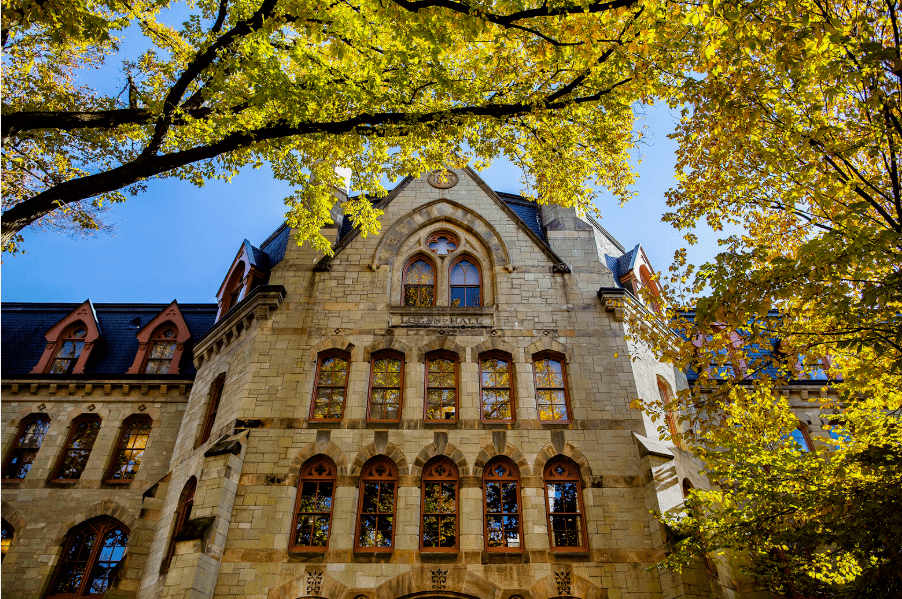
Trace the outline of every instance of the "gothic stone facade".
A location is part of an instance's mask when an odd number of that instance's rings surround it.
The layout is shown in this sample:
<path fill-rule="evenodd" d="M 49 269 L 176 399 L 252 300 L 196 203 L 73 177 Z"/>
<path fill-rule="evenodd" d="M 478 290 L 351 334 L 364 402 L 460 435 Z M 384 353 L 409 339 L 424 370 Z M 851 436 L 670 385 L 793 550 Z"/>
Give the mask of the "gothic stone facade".
<path fill-rule="evenodd" d="M 2 597 L 42 598 L 58 592 L 63 551 L 83 522 L 120 522 L 129 532 L 125 556 L 107 577 L 105 597 L 398 599 L 406 597 L 504 599 L 655 599 L 752 596 L 727 561 L 712 556 L 708 572 L 701 561 L 678 576 L 648 568 L 668 549 L 666 533 L 648 511 L 679 508 L 683 479 L 705 487 L 693 458 L 659 437 L 659 425 L 630 407 L 631 400 L 685 387 L 686 377 L 624 340 L 628 319 L 651 316 L 623 287 L 646 278 L 651 267 L 640 247 L 628 252 L 596 223 L 558 206 L 531 207 L 490 189 L 471 170 L 457 170 L 449 182 L 427 177 L 406 180 L 379 203 L 383 233 L 365 238 L 340 220 L 332 230 L 336 253 L 330 260 L 294 243 L 284 226 L 258 248 L 244 242 L 219 292 L 220 305 L 206 307 L 208 323 L 194 323 L 181 374 L 156 375 L 115 373 L 31 374 L 3 365 L 3 433 L 4 467 L 25 418 L 44 413 L 51 424 L 29 472 L 20 480 L 4 479 L 2 517 L 15 532 L 3 565 Z M 326 546 L 299 546 L 295 522 L 298 498 L 316 462 L 332 496 Z M 455 469 L 449 547 L 424 547 L 424 477 Z M 108 467 L 127 417 L 147 413 L 153 424 L 138 475 L 125 484 L 111 484 Z M 103 423 L 78 481 L 50 480 L 74 419 L 84 414 L 99 414 Z M 560 547 L 552 546 L 549 488 L 551 464 L 571 469 L 568 489 L 578 489 L 578 532 Z M 437 356 L 456 369 L 456 405 L 436 421 L 427 420 L 427 362 Z M 508 477 L 503 511 L 516 513 L 500 537 L 490 530 L 487 496 L 499 463 Z M 333 357 L 347 375 L 341 403 L 313 405 Z M 462 257 L 478 270 L 478 301 L 452 288 L 452 268 Z M 562 365 L 564 396 L 538 387 L 535 371 L 544 359 Z M 483 410 L 487 386 L 505 386 L 512 407 L 508 422 Z M 404 289 L 406 268 L 422 258 L 432 271 L 434 287 Z M 380 476 L 391 483 L 388 502 L 374 509 L 360 488 Z M 510 383 L 483 383 L 488 357 L 507 363 Z M 26 361 L 50 363 L 59 347 L 49 343 Z M 379 379 L 376 363 L 401 365 L 394 382 Z M 394 513 L 390 532 L 377 514 L 364 526 L 364 515 L 387 507 Z M 397 414 L 372 405 L 388 396 L 401 399 Z M 405 293 L 425 293 L 428 306 L 405 305 Z M 14 331 L 4 332 L 3 355 L 15 350 Z M 190 517 L 185 519 L 186 486 L 194 488 Z"/>

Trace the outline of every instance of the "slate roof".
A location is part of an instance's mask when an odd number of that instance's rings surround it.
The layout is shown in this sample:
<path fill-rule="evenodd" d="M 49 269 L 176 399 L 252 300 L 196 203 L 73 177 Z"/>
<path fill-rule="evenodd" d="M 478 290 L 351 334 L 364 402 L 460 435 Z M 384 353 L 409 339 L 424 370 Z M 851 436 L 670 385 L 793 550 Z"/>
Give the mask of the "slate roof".
<path fill-rule="evenodd" d="M 266 254 L 268 258 L 268 268 L 270 269 L 279 263 L 284 259 L 285 253 L 290 235 L 290 228 L 286 223 L 282 223 L 279 228 L 275 231 L 261 244 L 259 249 L 254 248 L 256 252 L 261 252 Z"/>
<path fill-rule="evenodd" d="M 618 257 L 613 257 L 605 254 L 605 258 L 606 264 L 613 274 L 615 284 L 620 288 L 624 288 L 620 280 L 620 278 L 633 269 L 639 252 L 639 245 L 637 244 L 633 249 Z"/>
<path fill-rule="evenodd" d="M 0 370 L 4 378 L 28 374 L 40 360 L 46 345 L 45 332 L 82 304 L 56 303 L 23 303 L 3 302 L 2 317 Z M 132 365 L 138 350 L 137 332 L 170 304 L 108 304 L 93 304 L 102 335 L 94 345 L 84 375 L 123 376 Z M 198 339 L 213 325 L 217 309 L 216 304 L 179 304 L 179 308 L 192 335 L 186 346 L 178 376 L 195 374 L 191 353 L 193 342 Z"/>
<path fill-rule="evenodd" d="M 497 191 L 495 192 L 529 228 L 543 241 L 547 244 L 548 242 L 541 216 L 540 206 L 536 203 L 525 199 L 518 195 Z"/>

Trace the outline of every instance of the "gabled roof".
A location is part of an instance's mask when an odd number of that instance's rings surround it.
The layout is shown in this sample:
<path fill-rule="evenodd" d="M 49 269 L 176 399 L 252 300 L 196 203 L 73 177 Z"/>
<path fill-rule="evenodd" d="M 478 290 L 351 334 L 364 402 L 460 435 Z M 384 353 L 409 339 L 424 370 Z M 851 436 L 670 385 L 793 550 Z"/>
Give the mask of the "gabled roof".
<path fill-rule="evenodd" d="M 45 332 L 82 304 L 56 303 L 21 303 L 3 302 L 2 307 L 2 317 L 0 369 L 4 378 L 28 374 L 40 360 L 46 345 Z M 92 351 L 85 370 L 86 375 L 123 376 L 132 364 L 138 351 L 137 333 L 170 304 L 94 304 L 93 308 L 102 332 Z M 179 308 L 192 334 L 192 339 L 198 339 L 212 326 L 217 308 L 216 304 L 180 304 Z M 193 374 L 195 370 L 190 358 L 190 351 L 186 351 L 181 368 L 181 374 Z"/>
<path fill-rule="evenodd" d="M 634 269 L 641 245 L 637 244 L 633 249 L 618 257 L 613 257 L 605 254 L 605 259 L 607 267 L 611 270 L 614 276 L 614 282 L 619 288 L 624 288 L 621 279 L 624 275 Z"/>

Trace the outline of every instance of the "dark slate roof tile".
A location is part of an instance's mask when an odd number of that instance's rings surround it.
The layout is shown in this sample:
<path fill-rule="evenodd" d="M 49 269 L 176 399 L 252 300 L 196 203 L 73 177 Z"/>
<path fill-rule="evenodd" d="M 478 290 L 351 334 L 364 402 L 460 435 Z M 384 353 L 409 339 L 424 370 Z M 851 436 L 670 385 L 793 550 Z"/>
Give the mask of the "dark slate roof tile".
<path fill-rule="evenodd" d="M 30 373 L 42 356 L 46 344 L 45 333 L 54 325 L 68 315 L 81 304 L 53 304 L 3 303 L 2 308 L 2 330 L 0 334 L 2 353 L 0 368 L 4 377 Z M 86 367 L 86 375 L 124 375 L 134 361 L 138 348 L 136 333 L 170 304 L 93 304 L 103 334 L 96 343 Z M 214 323 L 217 308 L 216 304 L 180 304 L 179 308 L 192 334 L 180 365 L 180 374 L 195 374 L 191 354 L 192 342 L 202 336 Z"/>
<path fill-rule="evenodd" d="M 511 209 L 543 242 L 548 243 L 541 217 L 541 210 L 539 205 L 534 202 L 525 199 L 518 195 L 496 191 L 496 193 Z"/>
<path fill-rule="evenodd" d="M 267 254 L 270 269 L 274 267 L 284 259 L 291 230 L 287 223 L 284 223 L 260 245 L 260 249 Z"/>

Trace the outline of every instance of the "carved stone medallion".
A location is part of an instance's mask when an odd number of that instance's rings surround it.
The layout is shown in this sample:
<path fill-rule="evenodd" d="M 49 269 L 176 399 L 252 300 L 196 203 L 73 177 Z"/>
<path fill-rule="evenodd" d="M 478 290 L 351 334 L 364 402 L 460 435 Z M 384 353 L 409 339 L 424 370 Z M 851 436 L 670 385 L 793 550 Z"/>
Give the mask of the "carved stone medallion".
<path fill-rule="evenodd" d="M 445 171 L 438 170 L 428 173 L 427 181 L 430 185 L 438 189 L 448 189 L 454 187 L 459 181 L 457 174 L 449 170 Z"/>

